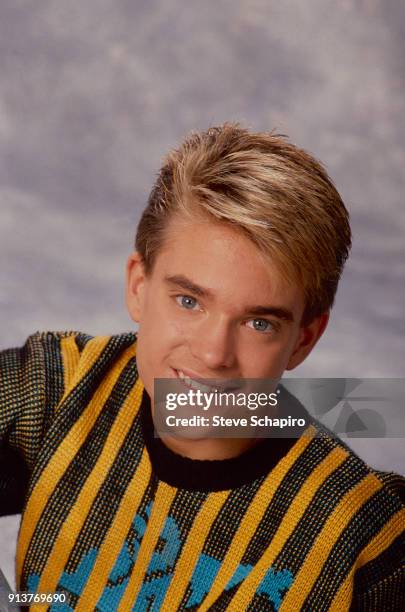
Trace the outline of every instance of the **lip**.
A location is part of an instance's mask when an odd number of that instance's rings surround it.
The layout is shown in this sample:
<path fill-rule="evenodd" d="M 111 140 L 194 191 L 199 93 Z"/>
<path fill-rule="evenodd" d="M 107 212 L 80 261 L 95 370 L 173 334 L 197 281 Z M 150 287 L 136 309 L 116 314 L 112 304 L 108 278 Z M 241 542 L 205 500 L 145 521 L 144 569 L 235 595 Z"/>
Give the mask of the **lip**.
<path fill-rule="evenodd" d="M 213 377 L 205 376 L 184 368 L 172 368 L 176 375 L 176 377 L 179 377 L 179 371 L 183 372 L 184 375 L 188 377 L 193 379 L 194 380 L 203 382 L 202 381 L 206 380 L 213 379 Z"/>
<path fill-rule="evenodd" d="M 194 389 L 194 387 L 189 384 L 183 379 L 179 375 L 179 370 L 188 378 L 192 379 L 194 381 L 198 384 L 200 384 L 203 389 L 207 390 L 210 388 L 213 392 L 215 389 L 211 385 L 207 385 L 203 382 L 204 378 L 198 375 L 193 374 L 188 370 L 184 370 L 180 368 L 173 368 L 176 377 L 185 388 L 190 389 Z"/>
<path fill-rule="evenodd" d="M 188 378 L 193 379 L 194 381 L 203 385 L 212 387 L 211 389 L 225 392 L 229 392 L 238 388 L 241 386 L 231 379 L 220 379 L 213 377 L 205 377 L 195 373 L 187 369 L 179 368 L 175 368 L 171 367 L 177 379 L 182 380 L 177 372 L 182 371 L 184 375 Z M 205 381 L 211 381 L 215 382 L 215 386 L 211 384 L 207 385 Z M 183 383 L 188 388 L 190 387 L 185 383 Z"/>

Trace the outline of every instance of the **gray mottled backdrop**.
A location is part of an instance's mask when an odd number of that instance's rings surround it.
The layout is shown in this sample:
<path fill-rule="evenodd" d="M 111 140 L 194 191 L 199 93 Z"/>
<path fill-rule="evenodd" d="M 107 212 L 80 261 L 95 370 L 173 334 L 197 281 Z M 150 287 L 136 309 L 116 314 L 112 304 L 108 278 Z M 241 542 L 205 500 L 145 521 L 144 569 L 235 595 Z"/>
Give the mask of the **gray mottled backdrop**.
<path fill-rule="evenodd" d="M 405 141 L 404 106 L 405 4 L 392 0 L 283 0 L 221 0 L 200 2 L 181 0 L 2 0 L 0 11 L 0 271 L 1 347 L 20 344 L 34 330 L 76 328 L 92 333 L 118 332 L 132 328 L 123 303 L 123 263 L 132 246 L 134 229 L 162 155 L 189 130 L 234 119 L 260 130 L 276 128 L 323 160 L 351 211 L 354 234 L 353 254 L 344 276 L 330 327 L 314 354 L 295 373 L 301 376 L 363 376 L 400 377 L 404 375 L 405 227 L 404 203 Z M 374 466 L 402 471 L 401 442 L 392 440 L 353 441 L 355 449 Z M 1 521 L 0 562 L 11 580 L 16 518 Z"/>

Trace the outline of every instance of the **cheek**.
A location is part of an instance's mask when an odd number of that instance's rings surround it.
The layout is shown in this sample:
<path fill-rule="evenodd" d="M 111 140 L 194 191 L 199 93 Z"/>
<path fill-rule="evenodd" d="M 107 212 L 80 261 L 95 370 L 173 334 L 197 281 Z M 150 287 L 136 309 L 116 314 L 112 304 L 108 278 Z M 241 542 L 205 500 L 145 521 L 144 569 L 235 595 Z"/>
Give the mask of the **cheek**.
<path fill-rule="evenodd" d="M 161 295 L 160 297 L 152 296 L 149 291 L 145 296 L 142 315 L 139 325 L 138 340 L 142 357 L 150 364 L 156 364 L 166 358 L 171 349 L 183 341 L 185 336 L 184 326 L 174 315 L 171 309 L 171 306 L 166 295 Z"/>
<path fill-rule="evenodd" d="M 243 360 L 242 369 L 246 378 L 279 378 L 285 370 L 292 352 L 295 346 L 295 339 L 294 335 L 283 335 L 278 338 L 275 338 L 268 342 L 262 344 L 246 345 L 239 357 Z"/>
<path fill-rule="evenodd" d="M 192 332 L 195 325 L 193 327 L 193 320 L 177 306 L 172 298 L 165 293 L 162 293 L 159 299 L 148 300 L 146 303 L 147 319 L 149 328 L 157 328 L 159 334 L 161 338 L 165 343 L 178 344 L 184 341 Z"/>

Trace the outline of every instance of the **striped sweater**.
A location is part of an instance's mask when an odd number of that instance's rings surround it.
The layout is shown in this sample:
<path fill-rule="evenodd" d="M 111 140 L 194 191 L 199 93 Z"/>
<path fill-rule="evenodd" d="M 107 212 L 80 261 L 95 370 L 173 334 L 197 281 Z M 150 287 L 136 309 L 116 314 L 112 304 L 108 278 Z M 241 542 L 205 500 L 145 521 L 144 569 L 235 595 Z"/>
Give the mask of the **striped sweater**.
<path fill-rule="evenodd" d="M 135 334 L 91 338 L 81 333 L 36 333 L 22 348 L 0 352 L 0 438 L 3 442 L 1 468 L 3 510 L 23 512 L 17 547 L 16 566 L 18 589 L 42 593 L 65 592 L 67 603 L 50 608 L 61 611 L 228 610 L 239 612 L 243 610 L 319 611 L 366 610 L 384 611 L 404 609 L 403 529 L 405 512 L 399 496 L 402 478 L 372 470 L 348 448 L 313 421 L 299 440 L 267 440 L 239 457 L 222 461 L 195 461 L 176 455 L 155 438 L 147 397 L 137 373 Z"/>

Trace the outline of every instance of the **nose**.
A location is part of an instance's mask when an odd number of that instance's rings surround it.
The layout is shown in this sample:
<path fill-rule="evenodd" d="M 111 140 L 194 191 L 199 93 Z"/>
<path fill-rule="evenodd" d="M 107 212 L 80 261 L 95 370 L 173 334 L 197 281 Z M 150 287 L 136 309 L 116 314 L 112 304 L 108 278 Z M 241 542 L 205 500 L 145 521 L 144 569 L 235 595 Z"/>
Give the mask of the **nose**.
<path fill-rule="evenodd" d="M 198 361 L 214 374 L 219 370 L 234 368 L 236 361 L 235 338 L 232 329 L 228 322 L 220 317 L 208 317 L 194 332 L 193 338 L 190 343 L 190 349 L 193 356 Z"/>

